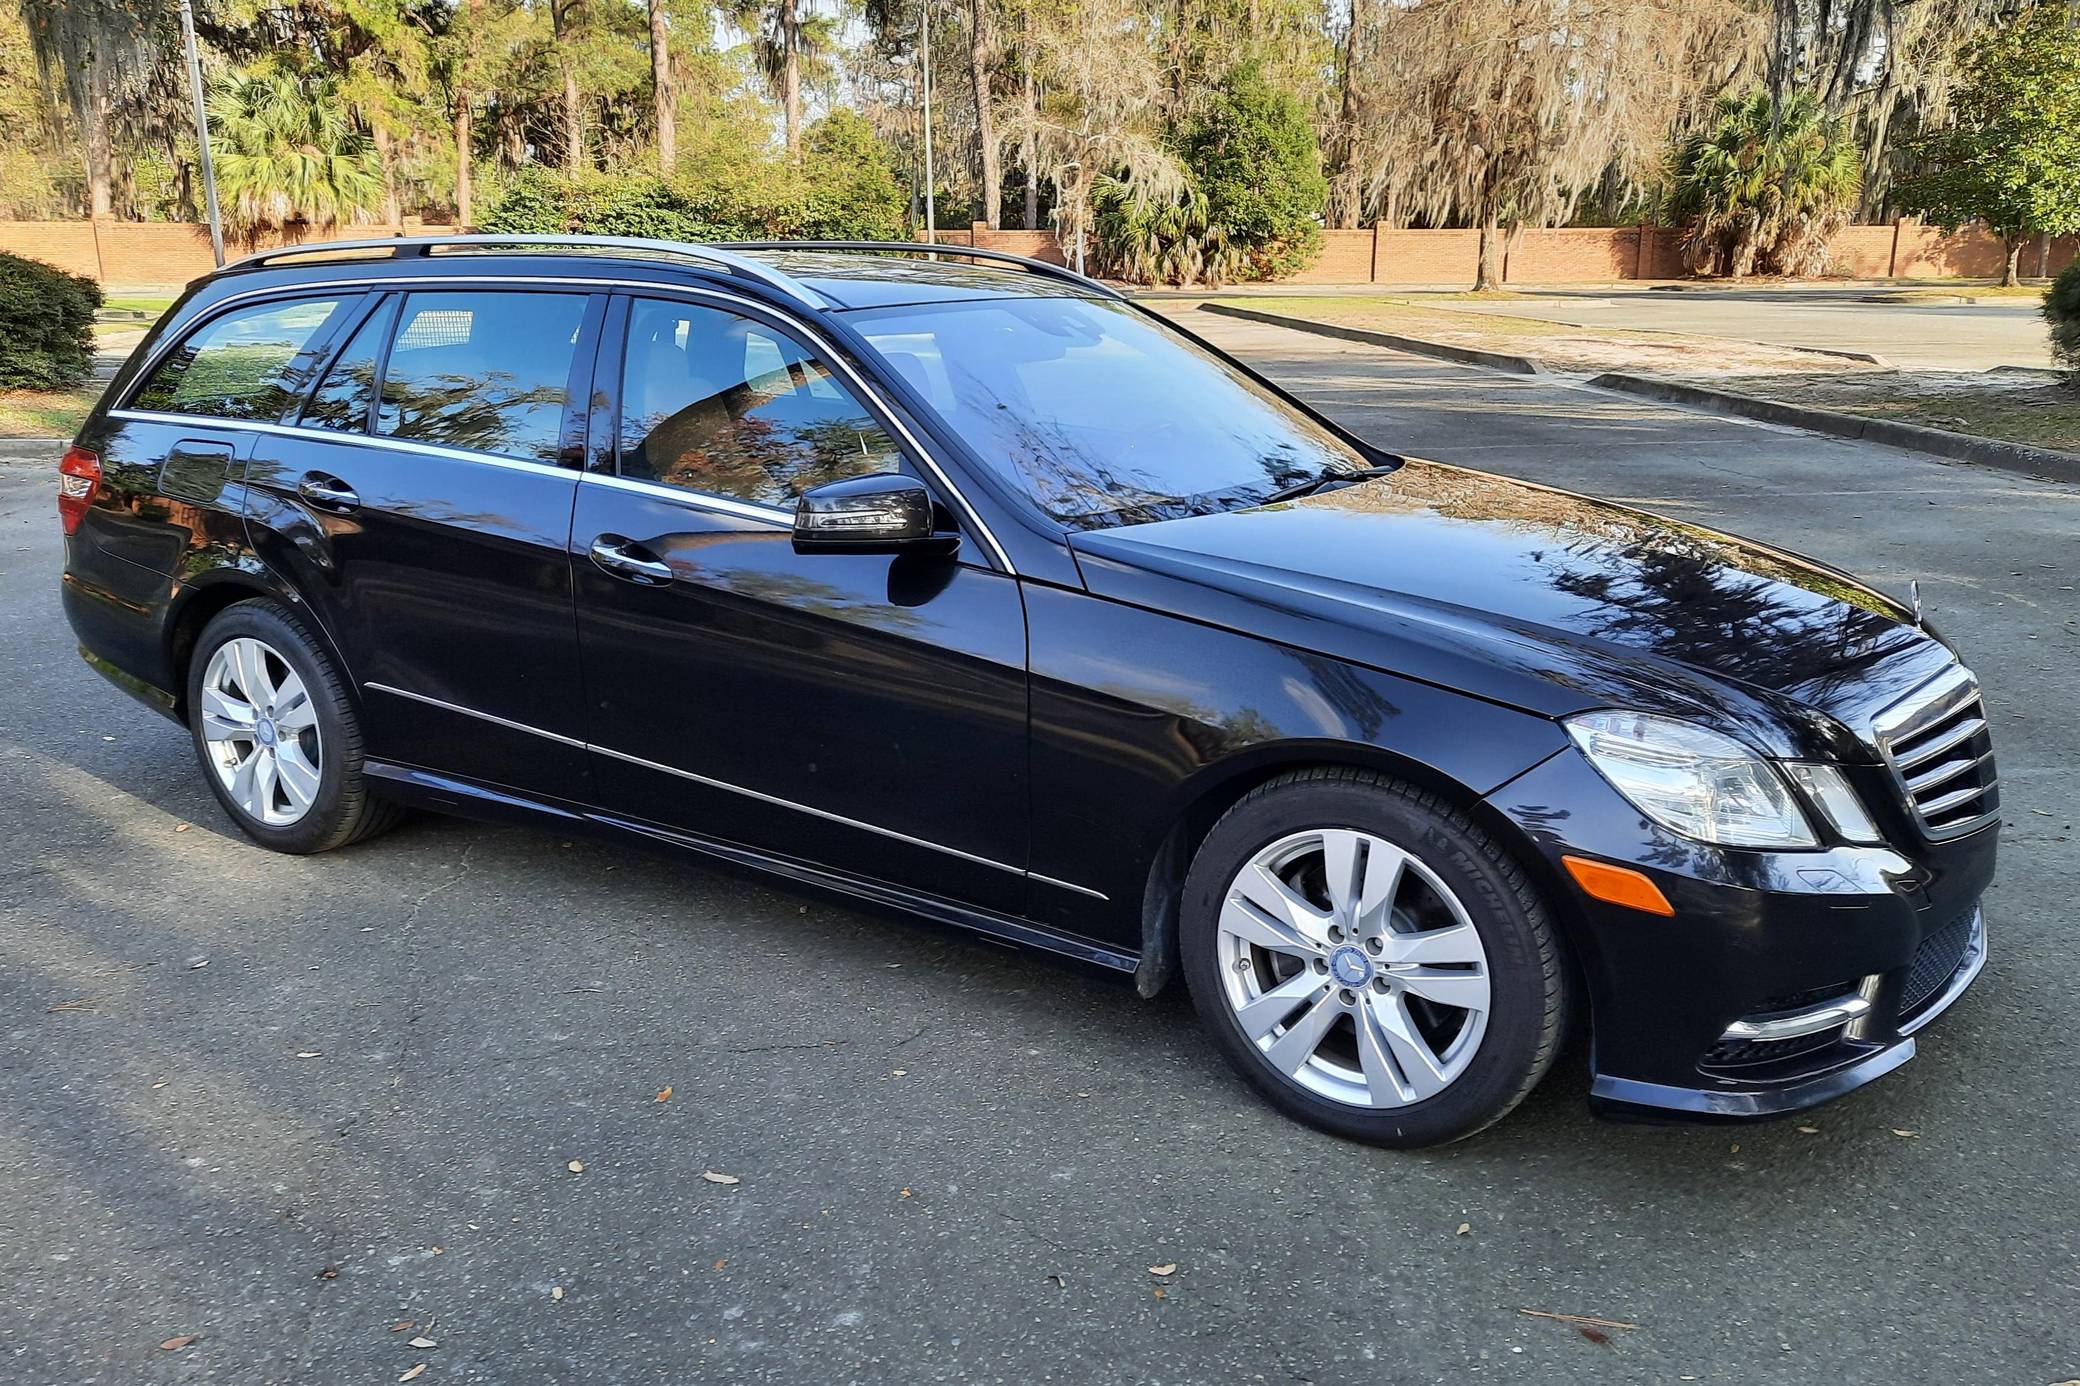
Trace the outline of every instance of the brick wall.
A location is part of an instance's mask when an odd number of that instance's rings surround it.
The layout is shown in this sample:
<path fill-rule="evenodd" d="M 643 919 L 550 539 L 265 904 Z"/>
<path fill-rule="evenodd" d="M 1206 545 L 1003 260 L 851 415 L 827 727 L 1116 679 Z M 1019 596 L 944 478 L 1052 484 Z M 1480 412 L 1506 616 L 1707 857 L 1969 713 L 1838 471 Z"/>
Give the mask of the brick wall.
<path fill-rule="evenodd" d="M 39 259 L 96 278 L 111 290 L 176 287 L 210 271 L 212 264 L 206 228 L 188 224 L 102 221 L 0 222 L 0 250 Z M 1679 232 L 1659 227 L 1526 229 L 1508 249 L 1504 278 L 1519 284 L 1607 283 L 1633 279 L 1674 279 L 1686 276 Z M 1325 231 L 1321 257 L 1291 282 L 1305 284 L 1470 285 L 1477 269 L 1477 231 L 1378 229 Z M 2002 272 L 2005 252 L 2000 238 L 1978 225 L 1951 233 L 1910 220 L 1895 223 L 1845 227 L 1834 241 L 1834 273 L 1859 278 L 1992 277 Z M 999 249 L 1059 264 L 1066 260 L 1051 231 L 994 231 L 978 226 L 939 232 L 942 242 Z M 453 233 L 458 227 L 407 222 L 401 227 L 374 225 L 319 231 L 307 228 L 226 246 L 230 257 L 269 247 L 317 240 Z M 2058 238 L 2051 243 L 2047 266 L 2054 273 L 2073 262 L 2080 246 L 2074 238 Z M 2023 272 L 2036 274 L 2040 256 L 2034 242 L 2023 253 Z"/>
<path fill-rule="evenodd" d="M 214 265 L 206 226 L 180 223 L 131 222 L 99 219 L 68 222 L 0 222 L 0 251 L 46 261 L 68 271 L 94 277 L 110 290 L 177 287 L 211 271 Z M 253 239 L 227 238 L 227 259 L 282 245 L 334 239 L 453 233 L 456 227 L 407 221 L 403 226 L 373 225 L 319 230 L 305 227 Z"/>

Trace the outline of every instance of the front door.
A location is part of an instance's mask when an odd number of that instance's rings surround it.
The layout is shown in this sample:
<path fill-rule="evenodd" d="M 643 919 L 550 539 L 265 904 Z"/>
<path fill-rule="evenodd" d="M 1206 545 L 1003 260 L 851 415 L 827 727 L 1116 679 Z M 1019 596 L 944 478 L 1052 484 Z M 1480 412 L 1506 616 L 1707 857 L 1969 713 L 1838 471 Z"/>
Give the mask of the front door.
<path fill-rule="evenodd" d="M 571 536 L 589 731 L 602 803 L 646 820 L 1010 914 L 1024 911 L 1027 838 L 1027 694 L 1023 605 L 1015 578 L 991 567 L 971 542 L 952 559 L 793 552 L 790 503 L 800 490 L 844 476 L 913 469 L 880 421 L 835 372 L 777 324 L 717 305 L 663 297 L 619 300 L 599 373 L 618 395 L 605 474 L 581 482 Z"/>
<path fill-rule="evenodd" d="M 359 688 L 370 756 L 545 795 L 581 801 L 590 793 L 567 547 L 580 448 L 572 400 L 581 389 L 605 298 L 577 292 L 438 290 L 391 294 L 373 309 L 336 355 L 293 427 L 260 434 L 248 469 L 253 540 L 269 563 L 288 575 L 336 640 Z"/>

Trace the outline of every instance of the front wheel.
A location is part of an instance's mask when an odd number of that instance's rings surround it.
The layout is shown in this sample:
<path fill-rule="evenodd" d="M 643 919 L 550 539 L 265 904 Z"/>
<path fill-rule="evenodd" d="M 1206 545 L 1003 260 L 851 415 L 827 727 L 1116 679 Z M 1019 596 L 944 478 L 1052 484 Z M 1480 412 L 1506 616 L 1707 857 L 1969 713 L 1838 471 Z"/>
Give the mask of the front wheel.
<path fill-rule="evenodd" d="M 1565 1026 L 1568 985 L 1547 910 L 1519 866 L 1471 820 L 1433 795 L 1367 771 L 1322 769 L 1281 776 L 1244 796 L 1205 837 L 1187 876 L 1181 925 L 1183 967 L 1197 1011 L 1216 1044 L 1252 1085 L 1283 1111 L 1323 1130 L 1387 1147 L 1419 1147 L 1464 1139 L 1515 1108 L 1550 1068 Z"/>
<path fill-rule="evenodd" d="M 212 792 L 248 837 L 276 851 L 303 854 L 331 849 L 377 833 L 395 821 L 398 809 L 371 796 L 363 772 L 359 721 L 327 654 L 288 610 L 271 601 L 256 598 L 224 608 L 204 629 L 190 664 L 187 704 L 197 754 Z"/>

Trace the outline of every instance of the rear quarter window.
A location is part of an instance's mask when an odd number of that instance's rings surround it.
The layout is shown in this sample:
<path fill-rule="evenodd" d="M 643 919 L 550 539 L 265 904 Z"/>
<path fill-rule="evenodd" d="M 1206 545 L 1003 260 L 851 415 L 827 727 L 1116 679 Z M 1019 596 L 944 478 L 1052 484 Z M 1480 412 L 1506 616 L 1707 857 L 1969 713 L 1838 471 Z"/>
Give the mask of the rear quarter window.
<path fill-rule="evenodd" d="M 282 417 L 302 396 L 315 363 L 314 347 L 324 339 L 325 330 L 342 316 L 350 298 L 330 297 L 276 301 L 227 312 L 197 329 L 152 370 L 129 403 L 132 408 L 235 420 L 273 421 Z"/>

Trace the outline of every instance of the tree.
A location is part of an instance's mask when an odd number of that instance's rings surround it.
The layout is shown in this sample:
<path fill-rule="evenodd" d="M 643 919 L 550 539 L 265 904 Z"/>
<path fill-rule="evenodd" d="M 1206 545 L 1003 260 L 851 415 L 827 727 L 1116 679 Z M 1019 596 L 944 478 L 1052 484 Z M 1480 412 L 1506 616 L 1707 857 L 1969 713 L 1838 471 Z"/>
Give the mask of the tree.
<path fill-rule="evenodd" d="M 1649 174 L 1700 87 L 1710 90 L 1744 63 L 1759 39 L 1755 14 L 1742 0 L 1516 0 L 1425 0 L 1368 10 L 1378 30 L 1369 36 L 1357 156 L 1365 163 L 1365 205 L 1381 206 L 1388 221 L 1414 215 L 1434 224 L 1467 221 L 1481 230 L 1476 290 L 1499 285 L 1504 230 L 1564 221 L 1585 189 L 1610 176 L 1634 183 Z"/>
<path fill-rule="evenodd" d="M 676 162 L 676 123 L 673 103 L 665 0 L 648 0 L 649 42 L 656 135 L 660 171 L 669 177 Z"/>
<path fill-rule="evenodd" d="M 218 179 L 228 224 L 248 232 L 305 220 L 326 226 L 368 210 L 383 193 L 371 139 L 356 129 L 334 83 L 274 68 L 237 74 L 217 82 L 210 94 L 209 107 Z"/>
<path fill-rule="evenodd" d="M 1710 122 L 1678 143 L 1670 164 L 1669 215 L 1687 228 L 1686 244 L 1693 258 L 1719 274 L 1739 279 L 1754 269 L 1785 275 L 1815 274 L 1825 268 L 1830 240 L 1850 218 L 1860 189 L 1860 156 L 1841 122 L 1826 119 L 1816 99 L 1800 93 L 1779 107 L 1760 87 L 1744 96 L 1720 98 Z"/>
<path fill-rule="evenodd" d="M 99 218 L 113 213 L 115 165 L 112 131 L 120 101 L 133 96 L 154 60 L 151 20 L 142 0 L 24 0 L 22 9 L 35 57 L 47 83 L 62 93 L 81 130 L 90 214 Z"/>
<path fill-rule="evenodd" d="M 1327 224 L 1339 228 L 1355 228 L 1359 223 L 1363 199 L 1363 173 L 1356 136 L 1360 126 L 1360 86 L 1364 55 L 1363 45 L 1370 28 L 1368 0 L 1350 0 L 1349 23 L 1338 49 L 1337 82 L 1338 117 L 1333 127 L 1332 140 L 1334 174 L 1330 182 L 1326 213 Z"/>
<path fill-rule="evenodd" d="M 814 0 L 728 0 L 727 9 L 733 23 L 750 37 L 758 67 L 781 101 L 786 149 L 790 158 L 800 159 L 802 121 L 802 87 L 806 67 L 821 73 L 827 52 L 837 42 L 836 26 L 829 17 L 810 13 Z"/>
<path fill-rule="evenodd" d="M 1002 226 L 1000 149 L 992 105 L 991 72 L 997 57 L 992 8 L 996 0 L 970 0 L 970 73 L 975 105 L 975 137 L 978 181 L 982 199 L 983 218 L 992 229 Z"/>
<path fill-rule="evenodd" d="M 2032 235 L 2080 232 L 2080 31 L 2061 6 L 2043 6 L 1986 33 L 1968 46 L 1961 60 L 1961 84 L 1953 100 L 1954 124 L 1921 137 L 1912 148 L 1923 169 L 1900 189 L 1905 205 L 1952 229 L 1970 219 L 1982 220 L 2006 241 L 2003 284 L 2016 284 L 2021 247 Z"/>
<path fill-rule="evenodd" d="M 1225 240 L 1251 262 L 1256 277 L 1276 277 L 1296 271 L 1311 261 L 1321 242 L 1317 223 L 1327 192 L 1316 135 L 1296 97 L 1269 84 L 1259 66 L 1249 62 L 1230 72 L 1181 131 L 1177 151 L 1206 199 L 1206 219 L 1223 231 Z"/>

